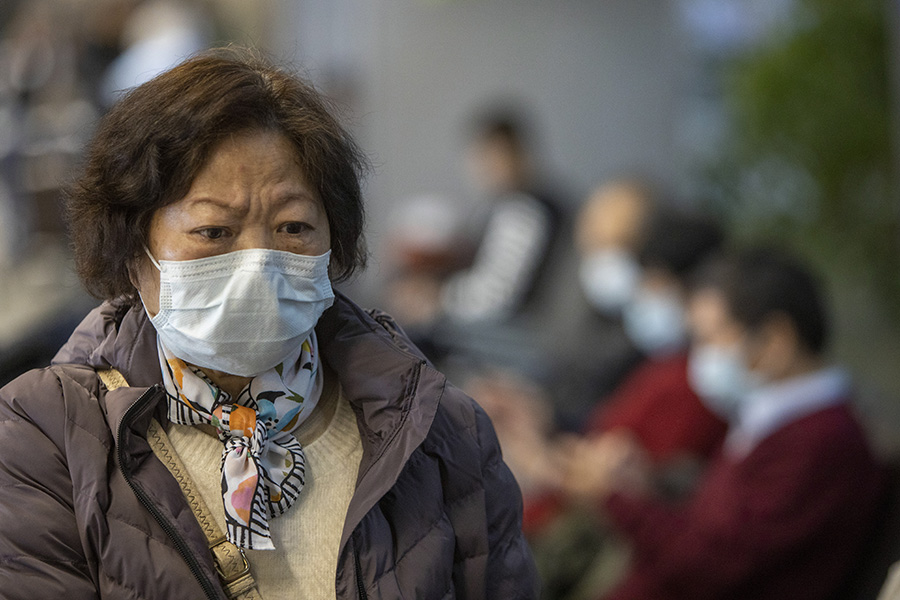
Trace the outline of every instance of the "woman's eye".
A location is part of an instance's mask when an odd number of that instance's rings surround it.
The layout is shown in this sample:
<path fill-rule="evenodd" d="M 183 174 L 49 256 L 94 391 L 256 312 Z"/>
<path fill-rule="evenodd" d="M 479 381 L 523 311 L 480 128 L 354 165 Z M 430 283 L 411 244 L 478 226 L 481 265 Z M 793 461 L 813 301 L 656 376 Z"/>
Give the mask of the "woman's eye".
<path fill-rule="evenodd" d="M 284 224 L 281 228 L 282 231 L 290 235 L 298 235 L 303 233 L 307 231 L 312 228 L 308 224 L 301 222 L 291 222 Z"/>
<path fill-rule="evenodd" d="M 208 239 L 213 240 L 218 240 L 224 238 L 227 234 L 227 230 L 222 227 L 208 227 L 210 228 L 205 228 L 198 231 L 201 235 Z"/>

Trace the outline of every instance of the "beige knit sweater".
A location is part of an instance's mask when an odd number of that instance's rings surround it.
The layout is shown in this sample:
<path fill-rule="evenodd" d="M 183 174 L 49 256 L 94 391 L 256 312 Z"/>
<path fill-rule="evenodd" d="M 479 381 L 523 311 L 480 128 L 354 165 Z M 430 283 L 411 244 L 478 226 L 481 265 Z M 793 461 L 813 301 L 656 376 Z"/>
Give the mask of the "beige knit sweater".
<path fill-rule="evenodd" d="M 335 577 L 340 539 L 348 505 L 353 494 L 362 453 L 362 447 L 354 413 L 338 388 L 323 397 L 310 418 L 294 433 L 303 446 L 307 464 L 305 486 L 295 504 L 283 516 L 270 519 L 270 530 L 275 547 L 274 551 L 246 551 L 260 592 L 265 600 L 335 598 Z M 221 442 L 198 428 L 174 424 L 169 431 L 169 436 L 201 495 L 224 531 L 225 524 L 220 478 Z"/>

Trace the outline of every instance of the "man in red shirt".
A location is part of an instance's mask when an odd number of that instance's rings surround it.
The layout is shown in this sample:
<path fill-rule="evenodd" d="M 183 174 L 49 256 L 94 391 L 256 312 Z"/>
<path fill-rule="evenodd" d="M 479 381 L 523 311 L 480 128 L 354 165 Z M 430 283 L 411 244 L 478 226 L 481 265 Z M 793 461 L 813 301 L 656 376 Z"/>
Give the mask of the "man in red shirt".
<path fill-rule="evenodd" d="M 595 503 L 631 545 L 631 563 L 621 582 L 606 596 L 609 600 L 742 599 L 819 599 L 832 597 L 846 577 L 869 530 L 883 489 L 883 472 L 874 459 L 849 406 L 849 378 L 841 369 L 827 366 L 824 356 L 828 327 L 818 284 L 805 268 L 776 252 L 759 250 L 744 252 L 709 266 L 699 276 L 688 306 L 694 339 L 689 364 L 690 381 L 707 405 L 728 420 L 729 428 L 723 449 L 686 502 L 675 504 L 653 497 L 640 474 L 641 457 L 623 447 L 592 463 L 584 456 L 572 455 L 566 477 L 569 493 Z"/>

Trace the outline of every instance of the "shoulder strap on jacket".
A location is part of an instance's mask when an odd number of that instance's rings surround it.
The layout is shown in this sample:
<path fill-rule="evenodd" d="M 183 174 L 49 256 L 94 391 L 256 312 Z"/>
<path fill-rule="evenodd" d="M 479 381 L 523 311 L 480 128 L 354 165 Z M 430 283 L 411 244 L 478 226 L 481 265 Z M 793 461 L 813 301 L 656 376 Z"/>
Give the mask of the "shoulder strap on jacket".
<path fill-rule="evenodd" d="M 109 391 L 122 387 L 129 387 L 127 382 L 122 374 L 117 370 L 113 368 L 107 370 L 97 371 L 99 377 Z"/>
<path fill-rule="evenodd" d="M 216 522 L 210 510 L 203 500 L 188 472 L 164 430 L 157 420 L 153 418 L 148 429 L 147 438 L 154 453 L 168 469 L 179 483 L 188 502 L 207 539 L 220 580 L 230 600 L 262 600 L 251 573 L 249 563 L 243 550 L 229 541 Z M 124 376 L 116 369 L 98 371 L 99 377 L 109 390 L 128 386 Z"/>

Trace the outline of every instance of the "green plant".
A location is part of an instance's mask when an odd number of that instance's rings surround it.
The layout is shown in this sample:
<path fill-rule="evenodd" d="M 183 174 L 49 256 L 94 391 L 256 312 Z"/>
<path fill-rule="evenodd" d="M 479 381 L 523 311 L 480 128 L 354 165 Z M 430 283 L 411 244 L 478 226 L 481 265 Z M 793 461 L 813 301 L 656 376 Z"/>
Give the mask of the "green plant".
<path fill-rule="evenodd" d="M 707 173 L 714 192 L 714 204 L 746 237 L 773 237 L 786 241 L 844 279 L 848 274 L 874 288 L 900 321 L 900 200 L 893 144 L 900 138 L 894 136 L 890 79 L 891 45 L 887 4 L 881 0 L 796 0 L 793 17 L 782 27 L 773 29 L 765 40 L 727 62 L 722 83 L 732 129 L 718 161 Z"/>

